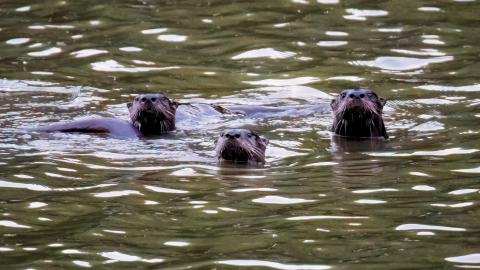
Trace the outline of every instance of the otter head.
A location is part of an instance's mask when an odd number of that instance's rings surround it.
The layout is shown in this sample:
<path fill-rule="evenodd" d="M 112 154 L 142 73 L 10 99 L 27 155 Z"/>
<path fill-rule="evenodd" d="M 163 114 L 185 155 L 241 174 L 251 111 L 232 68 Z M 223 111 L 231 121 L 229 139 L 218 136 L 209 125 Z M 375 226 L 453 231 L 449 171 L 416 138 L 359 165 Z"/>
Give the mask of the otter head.
<path fill-rule="evenodd" d="M 227 130 L 221 133 L 219 139 L 215 141 L 215 148 L 217 157 L 220 161 L 224 160 L 236 163 L 256 163 L 265 162 L 265 151 L 269 141 L 265 137 L 257 135 L 246 129 L 233 129 L 231 130 Z"/>
<path fill-rule="evenodd" d="M 131 102 L 127 103 L 127 105 L 132 125 L 145 134 L 158 134 L 174 130 L 175 128 L 175 116 L 176 110 L 179 104 L 176 102 L 172 102 L 162 94 L 140 94 Z"/>
<path fill-rule="evenodd" d="M 387 138 L 387 136 L 382 116 L 383 108 L 386 103 L 386 98 L 379 98 L 375 93 L 368 89 L 351 89 L 342 91 L 339 96 L 331 101 L 331 107 L 334 113 L 334 120 L 332 130 L 335 134 L 349 137 L 366 138 L 383 137 Z"/>

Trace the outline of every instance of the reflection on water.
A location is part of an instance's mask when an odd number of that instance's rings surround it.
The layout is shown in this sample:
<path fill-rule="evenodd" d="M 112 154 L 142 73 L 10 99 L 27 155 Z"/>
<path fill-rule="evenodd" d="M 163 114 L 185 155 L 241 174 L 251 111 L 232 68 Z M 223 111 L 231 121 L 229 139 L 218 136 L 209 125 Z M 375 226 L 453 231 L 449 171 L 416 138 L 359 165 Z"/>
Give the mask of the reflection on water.
<path fill-rule="evenodd" d="M 117 0 L 89 2 L 75 1 L 11 1 L 1 6 L 2 22 L 0 101 L 0 229 L 2 236 L 0 263 L 6 269 L 109 268 L 276 269 L 431 269 L 480 267 L 477 230 L 478 183 L 479 85 L 478 1 L 421 2 L 415 1 L 372 2 L 327 0 L 259 1 L 255 2 L 183 1 L 174 2 Z M 180 102 L 178 130 L 164 136 L 132 140 L 119 140 L 98 134 L 26 133 L 23 128 L 97 116 L 127 119 L 126 103 L 139 93 L 160 92 Z M 384 114 L 389 140 L 345 140 L 328 132 L 333 121 L 329 103 L 341 90 L 367 86 L 388 99 Z M 215 163 L 213 146 L 220 131 L 229 128 L 248 128 L 270 139 L 264 166 Z"/>

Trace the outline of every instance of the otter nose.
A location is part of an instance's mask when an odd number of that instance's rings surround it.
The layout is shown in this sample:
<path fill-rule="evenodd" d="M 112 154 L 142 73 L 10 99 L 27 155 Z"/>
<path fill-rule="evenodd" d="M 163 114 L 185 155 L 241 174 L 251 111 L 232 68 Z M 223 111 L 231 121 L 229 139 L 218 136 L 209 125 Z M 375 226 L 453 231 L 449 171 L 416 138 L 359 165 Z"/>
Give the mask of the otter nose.
<path fill-rule="evenodd" d="M 144 95 L 141 100 L 143 102 L 149 101 L 154 102 L 155 102 L 157 98 L 156 97 L 155 95 Z"/>
<path fill-rule="evenodd" d="M 350 99 L 351 98 L 364 98 L 365 96 L 366 95 L 362 92 L 358 91 L 355 91 L 349 94 Z"/>
<path fill-rule="evenodd" d="M 238 131 L 229 131 L 225 133 L 226 138 L 227 138 L 231 139 L 240 138 L 240 132 Z"/>

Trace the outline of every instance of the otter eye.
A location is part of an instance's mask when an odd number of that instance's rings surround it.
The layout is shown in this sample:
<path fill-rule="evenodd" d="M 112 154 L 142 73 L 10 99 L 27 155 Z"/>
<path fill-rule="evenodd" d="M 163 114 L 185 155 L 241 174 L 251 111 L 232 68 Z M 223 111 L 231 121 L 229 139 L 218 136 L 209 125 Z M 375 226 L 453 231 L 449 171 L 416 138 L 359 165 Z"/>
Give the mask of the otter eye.
<path fill-rule="evenodd" d="M 252 137 L 252 133 L 248 133 L 247 135 L 248 137 Z"/>
<path fill-rule="evenodd" d="M 135 101 L 139 101 L 139 100 L 138 96 L 136 99 L 135 97 Z"/>
<path fill-rule="evenodd" d="M 224 135 L 224 133 L 221 133 L 220 136 L 223 137 Z"/>
<path fill-rule="evenodd" d="M 340 95 L 342 96 L 340 97 L 345 98 L 346 97 L 346 93 L 344 93 Z"/>
<path fill-rule="evenodd" d="M 151 98 L 151 101 L 154 102 L 156 101 L 156 98 Z"/>

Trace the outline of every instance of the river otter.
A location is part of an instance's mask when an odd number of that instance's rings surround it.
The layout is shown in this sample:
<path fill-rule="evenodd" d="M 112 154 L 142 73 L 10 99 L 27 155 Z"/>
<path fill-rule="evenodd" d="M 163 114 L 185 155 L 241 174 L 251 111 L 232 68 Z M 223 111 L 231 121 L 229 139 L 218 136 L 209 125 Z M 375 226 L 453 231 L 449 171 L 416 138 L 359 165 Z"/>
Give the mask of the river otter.
<path fill-rule="evenodd" d="M 55 132 L 53 131 L 72 132 L 107 133 L 113 137 L 137 137 L 147 135 L 152 135 L 164 133 L 175 129 L 175 113 L 179 104 L 176 102 L 172 102 L 162 94 L 140 94 L 135 98 L 133 102 L 128 102 L 127 105 L 131 122 L 119 119 L 111 118 L 94 118 L 39 127 L 29 129 L 33 131 Z"/>
<path fill-rule="evenodd" d="M 339 96 L 331 101 L 331 107 L 334 113 L 334 121 L 332 127 L 332 131 L 337 135 L 358 138 L 370 138 L 381 137 L 388 138 L 382 117 L 383 108 L 386 103 L 386 98 L 379 98 L 375 93 L 368 89 L 351 89 L 342 91 Z"/>
<path fill-rule="evenodd" d="M 228 161 L 236 163 L 265 163 L 265 153 L 266 147 L 269 141 L 265 137 L 257 135 L 246 129 L 233 129 L 221 133 L 219 139 L 215 141 L 215 149 L 218 161 Z"/>

